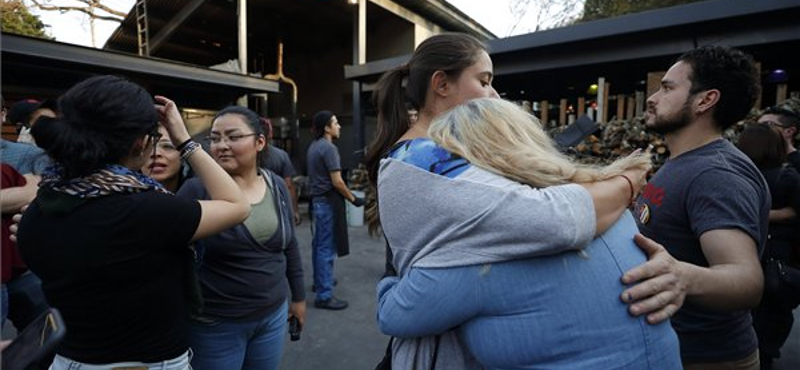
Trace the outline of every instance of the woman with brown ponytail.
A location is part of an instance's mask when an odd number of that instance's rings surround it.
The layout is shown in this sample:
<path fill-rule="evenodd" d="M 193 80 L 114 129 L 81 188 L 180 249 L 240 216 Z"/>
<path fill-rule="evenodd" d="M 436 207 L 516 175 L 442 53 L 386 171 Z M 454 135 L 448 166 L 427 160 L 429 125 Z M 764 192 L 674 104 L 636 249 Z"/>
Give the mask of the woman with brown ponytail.
<path fill-rule="evenodd" d="M 634 195 L 640 190 L 649 167 L 634 159 L 615 176 L 581 184 L 567 184 L 523 191 L 480 185 L 480 191 L 475 192 L 475 183 L 482 181 L 469 161 L 439 146 L 427 136 L 431 122 L 448 111 L 474 98 L 499 98 L 491 84 L 493 76 L 492 62 L 484 46 L 472 37 L 461 34 L 444 34 L 432 37 L 420 44 L 407 64 L 387 73 L 379 83 L 375 95 L 380 117 L 376 137 L 368 150 L 366 161 L 372 182 L 378 189 L 378 208 L 371 211 L 370 224 L 372 231 L 379 227 L 378 213 L 391 251 L 388 263 L 402 279 L 407 277 L 413 267 L 433 267 L 437 268 L 480 265 L 488 262 L 508 261 L 582 249 L 595 237 L 609 230 L 623 213 Z M 665 321 L 682 303 L 680 280 L 669 266 L 658 264 L 658 271 L 651 266 L 623 279 L 627 283 L 643 278 L 656 277 L 625 291 L 620 284 L 618 293 L 631 305 L 630 312 L 635 315 L 647 314 L 650 323 Z M 429 368 L 435 351 L 438 357 L 437 368 L 481 368 L 480 363 L 464 351 L 456 332 L 442 329 L 439 341 L 432 335 L 416 338 L 405 333 L 393 343 L 393 365 L 397 368 Z M 658 261 L 664 249 L 647 240 L 639 240 L 653 261 Z M 461 250 L 461 258 L 453 259 L 445 246 L 468 246 Z M 409 118 L 406 102 L 418 111 L 418 119 L 412 124 Z M 427 180 L 423 183 L 406 181 L 408 174 L 420 175 Z M 439 227 L 440 233 L 427 233 L 435 223 Z M 507 137 L 511 146 L 516 137 Z M 414 265 L 423 259 L 425 265 Z"/>

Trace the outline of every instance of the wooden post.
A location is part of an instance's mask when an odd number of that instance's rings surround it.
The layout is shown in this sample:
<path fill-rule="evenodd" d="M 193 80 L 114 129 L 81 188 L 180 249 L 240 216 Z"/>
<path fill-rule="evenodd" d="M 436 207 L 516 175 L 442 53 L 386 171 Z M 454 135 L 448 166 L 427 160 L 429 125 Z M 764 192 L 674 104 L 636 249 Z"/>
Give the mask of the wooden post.
<path fill-rule="evenodd" d="M 753 107 L 754 109 L 759 110 L 761 109 L 762 102 L 762 98 L 764 93 L 763 89 L 764 88 L 760 89 L 755 103 Z M 759 62 L 755 62 L 755 67 L 758 73 L 757 76 L 761 76 L 761 63 Z"/>
<path fill-rule="evenodd" d="M 547 100 L 543 100 L 540 105 L 541 119 L 541 121 L 544 126 L 544 127 L 548 127 L 549 123 L 549 107 L 548 102 Z"/>
<path fill-rule="evenodd" d="M 577 108 L 576 113 L 577 111 L 577 116 L 578 118 L 584 115 L 585 115 L 585 98 L 583 97 L 579 97 L 578 99 Z"/>
<path fill-rule="evenodd" d="M 566 114 L 567 108 L 567 99 L 560 99 L 559 118 L 559 122 L 558 122 L 560 126 L 564 126 L 567 122 Z"/>
<path fill-rule="evenodd" d="M 604 77 L 599 77 L 597 84 L 598 88 L 596 98 L 597 103 L 596 108 L 597 106 L 596 122 L 601 123 L 605 123 L 605 113 L 607 105 L 607 92 L 606 85 Z"/>
<path fill-rule="evenodd" d="M 603 96 L 602 94 L 603 107 L 600 118 L 602 123 L 607 123 L 608 121 L 609 102 L 610 84 L 609 82 L 605 82 L 604 85 Z"/>
<path fill-rule="evenodd" d="M 646 98 L 652 95 L 659 90 L 661 85 L 661 81 L 666 73 L 667 72 L 662 71 L 658 72 L 651 72 L 647 74 L 647 89 L 646 94 L 647 92 Z"/>
<path fill-rule="evenodd" d="M 777 85 L 776 94 L 776 104 L 779 104 L 785 101 L 787 98 L 788 85 L 784 83 Z"/>
<path fill-rule="evenodd" d="M 625 101 L 626 97 L 622 94 L 618 94 L 616 97 L 617 101 L 617 109 L 616 116 L 615 116 L 617 120 L 622 120 L 624 119 L 625 109 Z"/>
<path fill-rule="evenodd" d="M 639 91 L 635 91 L 635 101 L 636 99 L 635 106 L 636 106 L 635 111 L 635 115 L 636 117 L 640 117 L 643 115 L 644 111 L 645 99 L 644 92 Z"/>
<path fill-rule="evenodd" d="M 626 106 L 627 104 L 627 111 L 625 117 L 626 120 L 628 121 L 632 120 L 635 116 L 636 100 L 633 96 L 629 96 L 625 99 L 627 100 Z"/>

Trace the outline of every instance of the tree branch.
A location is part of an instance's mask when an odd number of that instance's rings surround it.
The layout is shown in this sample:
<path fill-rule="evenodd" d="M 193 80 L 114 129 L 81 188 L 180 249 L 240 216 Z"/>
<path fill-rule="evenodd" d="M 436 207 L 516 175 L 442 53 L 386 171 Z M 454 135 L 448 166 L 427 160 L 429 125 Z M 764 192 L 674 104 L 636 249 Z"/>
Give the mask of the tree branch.
<path fill-rule="evenodd" d="M 117 11 L 109 12 L 105 6 L 94 6 L 113 15 L 112 16 L 100 15 L 91 11 L 91 6 L 84 7 L 78 6 L 63 6 L 47 5 L 42 3 L 37 0 L 31 0 L 38 9 L 46 11 L 58 11 L 62 13 L 72 11 L 76 11 L 84 13 L 94 19 L 112 21 L 120 23 L 124 20 L 125 14 Z M 91 0 L 77 0 L 86 3 Z"/>

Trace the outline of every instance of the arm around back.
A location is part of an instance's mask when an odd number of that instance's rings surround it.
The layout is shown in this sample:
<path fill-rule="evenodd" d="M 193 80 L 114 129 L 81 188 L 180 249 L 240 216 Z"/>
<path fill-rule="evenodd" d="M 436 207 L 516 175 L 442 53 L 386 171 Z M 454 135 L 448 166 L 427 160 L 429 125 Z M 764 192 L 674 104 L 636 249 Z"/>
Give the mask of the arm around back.
<path fill-rule="evenodd" d="M 580 184 L 588 191 L 592 198 L 594 206 L 597 223 L 595 236 L 602 235 L 606 231 L 618 220 L 621 215 L 630 205 L 635 195 L 640 191 L 647 171 L 631 169 L 623 173 L 624 176 L 616 176 L 606 180 L 589 183 Z"/>

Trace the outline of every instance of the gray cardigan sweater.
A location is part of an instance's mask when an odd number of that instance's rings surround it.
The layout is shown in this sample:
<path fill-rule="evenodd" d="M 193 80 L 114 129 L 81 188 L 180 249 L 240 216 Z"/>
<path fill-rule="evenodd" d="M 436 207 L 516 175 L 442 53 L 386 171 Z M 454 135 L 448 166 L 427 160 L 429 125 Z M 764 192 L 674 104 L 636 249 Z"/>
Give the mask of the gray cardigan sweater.
<path fill-rule="evenodd" d="M 594 206 L 591 197 L 583 187 L 574 184 L 535 189 L 473 166 L 452 179 L 432 173 L 401 161 L 389 158 L 382 161 L 378 178 L 379 211 L 383 230 L 393 253 L 393 264 L 401 277 L 412 267 L 446 268 L 521 259 L 584 248 L 592 241 L 596 228 Z M 434 347 L 434 337 L 418 338 L 396 338 L 393 345 L 393 369 L 429 369 Z M 441 336 L 436 369 L 481 369 L 480 365 L 462 346 L 454 331 L 448 331 Z"/>

